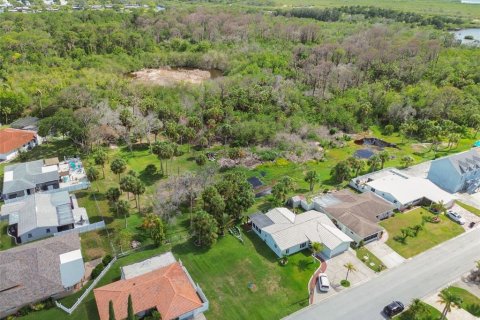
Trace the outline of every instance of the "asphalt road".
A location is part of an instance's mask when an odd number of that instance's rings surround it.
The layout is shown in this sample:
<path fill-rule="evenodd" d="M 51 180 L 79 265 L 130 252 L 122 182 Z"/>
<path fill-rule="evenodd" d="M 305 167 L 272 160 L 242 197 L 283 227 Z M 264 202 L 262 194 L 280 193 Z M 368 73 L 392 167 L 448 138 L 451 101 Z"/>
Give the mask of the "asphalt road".
<path fill-rule="evenodd" d="M 423 298 L 457 279 L 465 273 L 474 268 L 474 262 L 480 259 L 480 228 L 477 228 L 415 257 L 369 281 L 356 287 L 341 292 L 325 300 L 318 304 L 307 307 L 285 318 L 300 320 L 312 319 L 339 320 L 370 320 L 385 319 L 381 312 L 384 306 L 394 300 L 398 300 L 407 305 L 415 298 Z"/>

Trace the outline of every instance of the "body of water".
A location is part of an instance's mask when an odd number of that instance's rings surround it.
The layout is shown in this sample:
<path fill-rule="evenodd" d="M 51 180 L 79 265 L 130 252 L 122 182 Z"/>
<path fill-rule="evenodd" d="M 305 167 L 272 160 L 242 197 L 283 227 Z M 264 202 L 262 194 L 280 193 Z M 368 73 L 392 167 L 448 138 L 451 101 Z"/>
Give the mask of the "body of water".
<path fill-rule="evenodd" d="M 469 29 L 464 29 L 457 31 L 452 32 L 454 35 L 455 39 L 461 41 L 461 43 L 467 45 L 480 46 L 480 28 L 471 28 Z M 473 39 L 465 39 L 466 36 L 468 38 L 473 37 Z"/>

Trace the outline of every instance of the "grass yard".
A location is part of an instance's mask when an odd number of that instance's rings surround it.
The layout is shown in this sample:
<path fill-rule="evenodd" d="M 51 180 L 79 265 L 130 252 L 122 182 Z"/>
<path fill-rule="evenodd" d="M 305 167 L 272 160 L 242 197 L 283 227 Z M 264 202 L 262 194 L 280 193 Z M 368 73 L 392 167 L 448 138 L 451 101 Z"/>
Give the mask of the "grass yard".
<path fill-rule="evenodd" d="M 464 203 L 459 201 L 456 201 L 456 205 L 457 204 L 461 207 L 474 214 L 478 216 L 480 216 L 480 209 L 477 208 Z"/>
<path fill-rule="evenodd" d="M 15 246 L 15 244 L 14 239 L 7 234 L 8 223 L 8 219 L 0 222 L 0 250 L 6 250 L 11 248 Z"/>
<path fill-rule="evenodd" d="M 441 312 L 430 305 L 426 303 L 422 302 L 421 303 L 425 306 L 425 310 L 422 314 L 412 315 L 408 310 L 399 315 L 394 317 L 393 319 L 400 320 L 436 320 L 440 319 L 441 315 Z"/>
<path fill-rule="evenodd" d="M 450 286 L 449 291 L 458 296 L 462 299 L 462 301 L 461 308 L 465 310 L 474 316 L 479 317 L 480 319 L 480 298 L 474 295 L 468 291 L 462 288 L 455 287 L 451 287 Z"/>
<path fill-rule="evenodd" d="M 393 239 L 397 236 L 402 236 L 401 229 L 411 227 L 422 224 L 422 216 L 432 217 L 436 215 L 423 208 L 415 208 L 415 209 L 402 213 L 381 222 L 380 225 L 384 227 L 390 235 L 386 244 L 405 258 L 410 258 L 460 234 L 465 230 L 459 225 L 452 221 L 442 214 L 438 215 L 441 221 L 440 223 L 432 223 L 426 222 L 423 226 L 423 230 L 419 231 L 417 237 L 407 237 L 405 244 L 404 244 Z"/>
<path fill-rule="evenodd" d="M 361 260 L 367 266 L 371 269 L 376 272 L 381 272 L 381 271 L 386 269 L 386 268 L 383 264 L 383 262 L 367 249 L 364 247 L 359 248 L 355 249 L 357 258 Z M 374 266 L 370 265 L 370 263 L 374 263 Z M 368 259 L 365 259 L 366 256 L 368 256 Z M 384 267 L 379 267 L 382 266 Z"/>
<path fill-rule="evenodd" d="M 99 286 L 118 280 L 120 276 L 119 267 L 143 260 L 152 256 L 171 249 L 177 258 L 181 259 L 195 281 L 199 283 L 210 302 L 210 309 L 206 314 L 207 319 L 277 319 L 285 316 L 308 305 L 308 296 L 307 283 L 314 271 L 319 265 L 313 262 L 309 252 L 301 252 L 290 256 L 288 264 L 282 267 L 273 253 L 257 236 L 251 233 L 243 233 L 244 244 L 232 236 L 228 235 L 219 239 L 218 243 L 209 250 L 196 248 L 190 241 L 171 247 L 166 246 L 137 252 L 119 259 L 100 282 Z M 57 308 L 32 313 L 22 318 L 24 320 L 69 319 L 74 320 L 98 320 L 98 314 L 92 292 L 69 318 L 64 312 Z M 254 283 L 256 288 L 251 291 L 248 287 L 249 283 Z M 66 302 L 70 303 L 74 300 L 65 298 Z"/>

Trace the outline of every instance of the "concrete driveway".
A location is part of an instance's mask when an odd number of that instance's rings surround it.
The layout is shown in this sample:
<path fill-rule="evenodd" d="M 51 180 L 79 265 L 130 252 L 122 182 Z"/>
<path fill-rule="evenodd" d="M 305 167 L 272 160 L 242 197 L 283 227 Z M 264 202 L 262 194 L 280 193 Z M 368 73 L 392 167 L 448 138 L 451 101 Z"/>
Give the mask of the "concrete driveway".
<path fill-rule="evenodd" d="M 466 222 L 462 227 L 467 231 L 472 229 L 468 226 L 471 222 L 475 222 L 475 227 L 479 227 L 480 225 L 480 217 L 474 214 L 460 206 L 456 204 L 454 204 L 454 206 L 449 210 L 451 210 L 458 213 L 464 218 L 465 218 Z"/>
<path fill-rule="evenodd" d="M 352 263 L 355 267 L 357 271 L 349 273 L 348 279 L 353 287 L 354 286 L 367 281 L 376 276 L 375 272 L 369 268 L 361 261 L 356 256 L 355 251 L 349 248 L 349 250 L 338 256 L 332 258 L 327 261 L 327 266 L 326 273 L 330 282 L 331 288 L 328 292 L 324 293 L 319 291 L 317 286 L 315 286 L 315 290 L 313 298 L 313 304 L 317 303 L 337 293 L 349 289 L 340 285 L 340 281 L 345 279 L 347 269 L 343 266 L 348 263 Z"/>
<path fill-rule="evenodd" d="M 403 263 L 406 260 L 382 241 L 374 241 L 365 245 L 365 247 L 370 251 L 378 258 L 382 261 L 385 266 L 390 269 L 399 265 Z"/>

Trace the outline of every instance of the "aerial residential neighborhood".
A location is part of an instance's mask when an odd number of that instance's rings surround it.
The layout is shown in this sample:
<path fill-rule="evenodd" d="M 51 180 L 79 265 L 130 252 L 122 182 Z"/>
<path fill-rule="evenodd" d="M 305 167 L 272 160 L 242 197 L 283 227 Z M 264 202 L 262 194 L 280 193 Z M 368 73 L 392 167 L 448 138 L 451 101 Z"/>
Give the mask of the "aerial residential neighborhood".
<path fill-rule="evenodd" d="M 86 0 L 0 0 L 0 320 L 258 320 L 469 320 L 480 319 L 480 2 L 455 0 L 354 0 L 348 1 L 308 0 L 151 1 L 119 2 Z"/>

